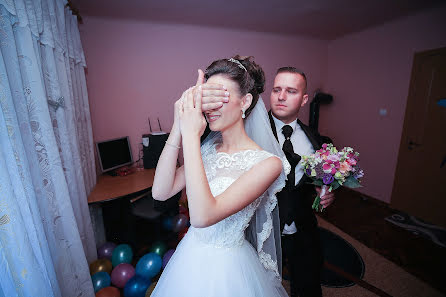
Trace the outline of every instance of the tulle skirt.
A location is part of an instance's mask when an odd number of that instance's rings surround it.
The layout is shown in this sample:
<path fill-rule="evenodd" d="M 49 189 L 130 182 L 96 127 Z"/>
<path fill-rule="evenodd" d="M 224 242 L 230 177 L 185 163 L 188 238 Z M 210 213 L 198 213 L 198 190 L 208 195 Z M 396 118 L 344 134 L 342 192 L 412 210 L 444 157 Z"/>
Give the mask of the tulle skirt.
<path fill-rule="evenodd" d="M 283 297 L 288 296 L 280 281 L 264 268 L 260 262 L 257 253 L 250 243 L 245 240 L 241 246 L 222 248 L 198 241 L 189 230 L 170 259 L 161 276 L 151 296 L 156 297 L 245 297 Z"/>

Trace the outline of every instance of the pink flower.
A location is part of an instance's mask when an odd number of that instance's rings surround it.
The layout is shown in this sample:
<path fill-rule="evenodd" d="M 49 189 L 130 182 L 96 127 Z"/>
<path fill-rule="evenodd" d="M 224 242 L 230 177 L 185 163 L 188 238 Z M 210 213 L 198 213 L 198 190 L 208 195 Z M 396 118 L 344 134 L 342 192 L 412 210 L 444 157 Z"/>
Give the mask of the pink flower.
<path fill-rule="evenodd" d="M 331 174 L 334 175 L 335 175 L 337 171 L 336 168 L 333 167 L 331 171 Z"/>
<path fill-rule="evenodd" d="M 341 162 L 340 165 L 340 172 L 343 174 L 351 170 L 351 167 L 349 163 L 347 162 Z"/>
<path fill-rule="evenodd" d="M 327 149 L 327 145 L 325 142 L 322 146 L 322 147 L 325 151 Z"/>
<path fill-rule="evenodd" d="M 340 159 L 338 155 L 334 154 L 332 154 L 328 156 L 327 159 L 334 162 L 339 161 L 339 159 Z"/>
<path fill-rule="evenodd" d="M 327 163 L 324 163 L 323 166 L 323 171 L 326 173 L 331 173 L 332 169 L 332 168 L 331 164 Z"/>
<path fill-rule="evenodd" d="M 356 159 L 352 158 L 348 158 L 346 161 L 351 165 L 353 166 L 357 164 L 357 163 Z"/>

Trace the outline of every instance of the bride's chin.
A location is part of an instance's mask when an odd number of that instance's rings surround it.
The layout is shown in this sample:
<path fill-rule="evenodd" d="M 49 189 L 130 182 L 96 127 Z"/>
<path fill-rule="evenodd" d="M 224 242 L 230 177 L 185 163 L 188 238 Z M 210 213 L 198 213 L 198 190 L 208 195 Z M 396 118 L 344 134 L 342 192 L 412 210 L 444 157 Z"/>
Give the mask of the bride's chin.
<path fill-rule="evenodd" d="M 221 131 L 221 129 L 216 126 L 212 127 L 213 126 L 209 125 L 209 129 L 212 131 L 217 132 L 217 131 Z"/>
<path fill-rule="evenodd" d="M 221 131 L 222 129 L 222 127 L 216 123 L 215 122 L 211 122 L 210 124 L 209 122 L 209 128 L 210 130 L 215 132 L 217 131 Z"/>

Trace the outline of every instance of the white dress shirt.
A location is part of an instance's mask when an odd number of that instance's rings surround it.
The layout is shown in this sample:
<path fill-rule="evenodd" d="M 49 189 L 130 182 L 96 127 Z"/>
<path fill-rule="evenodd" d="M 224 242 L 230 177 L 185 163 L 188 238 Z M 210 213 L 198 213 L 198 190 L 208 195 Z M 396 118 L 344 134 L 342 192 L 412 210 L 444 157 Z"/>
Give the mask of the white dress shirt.
<path fill-rule="evenodd" d="M 291 126 L 293 128 L 293 132 L 290 138 L 295 153 L 301 155 L 309 155 L 314 153 L 315 151 L 311 143 L 306 135 L 298 123 L 297 124 L 297 119 L 287 125 Z M 286 124 L 272 115 L 276 128 L 279 143 L 282 148 L 285 138 L 282 132 L 282 128 Z M 295 168 L 295 184 L 297 185 L 300 181 L 304 174 L 303 168 L 300 161 Z M 291 225 L 285 224 L 282 234 L 292 234 L 297 232 L 297 230 L 294 220 Z"/>

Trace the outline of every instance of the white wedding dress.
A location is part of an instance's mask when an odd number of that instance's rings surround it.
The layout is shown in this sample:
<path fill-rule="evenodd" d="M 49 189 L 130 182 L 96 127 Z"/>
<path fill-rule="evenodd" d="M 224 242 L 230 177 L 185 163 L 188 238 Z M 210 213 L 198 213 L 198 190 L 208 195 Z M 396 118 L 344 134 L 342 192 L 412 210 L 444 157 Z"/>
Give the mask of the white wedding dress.
<path fill-rule="evenodd" d="M 240 211 L 213 225 L 205 228 L 195 228 L 191 226 L 165 268 L 151 296 L 158 297 L 265 297 L 288 296 L 280 281 L 280 277 L 277 270 L 277 263 L 264 253 L 258 252 L 245 238 L 245 231 L 262 200 L 266 197 L 265 192 L 262 196 Z M 274 155 L 266 151 L 260 150 L 247 150 L 229 154 L 215 151 L 216 143 L 208 144 L 209 149 L 202 150 L 204 167 L 212 194 L 216 196 L 223 192 L 239 177 L 257 163 Z M 263 228 L 265 232 L 271 232 L 271 228 Z"/>

